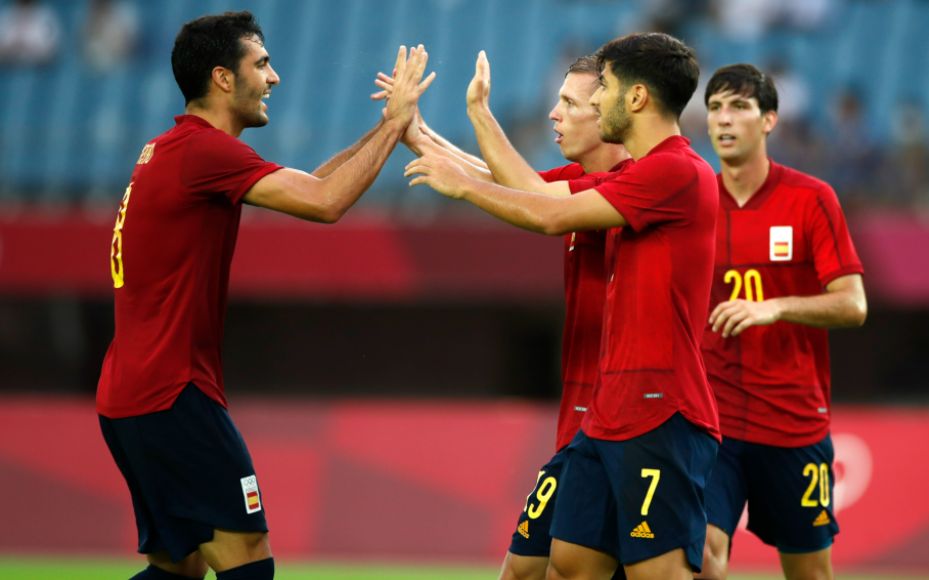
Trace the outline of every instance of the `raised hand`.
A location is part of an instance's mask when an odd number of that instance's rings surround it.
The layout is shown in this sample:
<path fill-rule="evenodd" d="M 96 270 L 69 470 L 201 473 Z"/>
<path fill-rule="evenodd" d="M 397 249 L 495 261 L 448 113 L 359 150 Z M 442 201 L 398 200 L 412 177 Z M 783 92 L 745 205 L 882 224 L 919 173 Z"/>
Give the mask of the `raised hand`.
<path fill-rule="evenodd" d="M 451 198 L 460 199 L 464 196 L 467 183 L 472 180 L 458 165 L 446 158 L 433 155 L 427 155 L 413 161 L 407 165 L 404 175 L 408 177 L 419 175 L 410 182 L 410 186 L 421 184 L 427 184 L 438 192 Z"/>
<path fill-rule="evenodd" d="M 490 67 L 485 52 L 481 51 L 476 62 L 475 70 L 475 74 L 467 90 L 467 104 L 469 108 L 480 107 L 489 108 L 489 99 L 491 82 L 490 75 Z"/>
<path fill-rule="evenodd" d="M 412 144 L 424 134 L 424 124 L 418 106 L 413 119 L 407 127 L 406 131 L 401 138 L 401 142 L 408 146 Z M 393 71 L 394 76 L 389 76 L 379 71 L 375 84 L 383 90 L 371 95 L 371 100 L 388 100 L 393 90 L 394 81 L 397 71 Z M 386 107 L 383 112 L 386 116 Z"/>
<path fill-rule="evenodd" d="M 428 59 L 428 55 L 422 45 L 410 50 L 408 59 L 406 55 L 406 48 L 401 46 L 399 51 L 395 69 L 396 73 L 393 83 L 393 88 L 387 101 L 385 120 L 389 122 L 395 122 L 404 127 L 408 126 L 415 116 L 419 98 L 435 78 L 435 73 L 430 74 L 424 81 L 422 79 Z"/>

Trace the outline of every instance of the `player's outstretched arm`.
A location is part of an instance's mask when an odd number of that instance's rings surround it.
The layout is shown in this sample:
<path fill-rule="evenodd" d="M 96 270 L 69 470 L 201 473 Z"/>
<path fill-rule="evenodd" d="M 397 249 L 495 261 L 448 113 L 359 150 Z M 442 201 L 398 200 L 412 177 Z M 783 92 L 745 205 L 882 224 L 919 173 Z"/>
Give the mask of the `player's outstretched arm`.
<path fill-rule="evenodd" d="M 509 187 L 556 197 L 570 197 L 570 191 L 564 182 L 547 183 L 522 157 L 512 145 L 492 114 L 489 107 L 490 81 L 490 69 L 485 52 L 481 50 L 476 63 L 475 75 L 470 84 L 467 93 L 468 115 L 474 127 L 478 143 L 484 158 L 497 183 Z"/>
<path fill-rule="evenodd" d="M 774 298 L 758 302 L 751 302 L 739 299 L 720 303 L 711 314 L 709 321 L 715 331 L 721 331 L 724 337 L 737 336 L 751 326 L 768 325 L 780 320 L 818 328 L 831 328 L 854 327 L 863 325 L 867 315 L 867 303 L 861 274 L 852 274 L 837 278 L 827 285 L 825 293 L 815 296 Z"/>
<path fill-rule="evenodd" d="M 427 184 L 440 193 L 455 199 L 464 199 L 504 221 L 526 230 L 547 235 L 562 235 L 571 232 L 603 229 L 628 225 L 626 220 L 607 200 L 594 190 L 584 191 L 565 198 L 560 198 L 512 189 L 507 187 L 474 179 L 465 174 L 459 167 L 444 157 L 426 156 L 409 163 L 405 173 L 407 177 L 416 175 L 409 185 Z"/>
<path fill-rule="evenodd" d="M 398 72 L 393 96 L 388 103 L 385 117 L 380 127 L 354 155 L 325 177 L 321 178 L 294 169 L 282 169 L 260 179 L 243 197 L 243 202 L 274 210 L 312 221 L 332 223 L 341 218 L 373 182 L 415 114 L 419 97 L 434 79 L 434 73 L 423 81 L 422 77 L 429 57 L 421 46 L 411 50 L 408 60 L 405 47 L 400 48 L 396 67 Z"/>
<path fill-rule="evenodd" d="M 348 148 L 336 154 L 322 165 L 312 172 L 313 176 L 321 179 L 327 177 L 340 167 L 347 161 L 356 155 L 374 136 L 382 128 L 384 121 L 384 117 L 382 117 L 375 126 L 364 135 L 355 143 Z"/>
<path fill-rule="evenodd" d="M 412 152 L 419 157 L 429 154 L 446 157 L 457 164 L 469 175 L 478 179 L 493 182 L 493 177 L 483 160 L 465 152 L 453 144 L 426 125 L 418 108 L 413 120 L 400 140 Z M 394 78 L 378 72 L 378 77 L 374 83 L 383 90 L 371 95 L 372 100 L 379 100 L 388 99 L 393 89 Z"/>

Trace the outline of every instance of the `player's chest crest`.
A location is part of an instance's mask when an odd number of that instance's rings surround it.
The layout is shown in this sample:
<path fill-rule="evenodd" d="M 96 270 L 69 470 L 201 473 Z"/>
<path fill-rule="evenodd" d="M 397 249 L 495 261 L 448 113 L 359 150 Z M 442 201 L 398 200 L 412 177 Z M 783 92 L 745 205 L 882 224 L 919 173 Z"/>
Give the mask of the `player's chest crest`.
<path fill-rule="evenodd" d="M 788 261 L 792 260 L 794 243 L 793 238 L 793 226 L 771 226 L 769 232 L 769 259 L 774 262 L 781 261 Z"/>

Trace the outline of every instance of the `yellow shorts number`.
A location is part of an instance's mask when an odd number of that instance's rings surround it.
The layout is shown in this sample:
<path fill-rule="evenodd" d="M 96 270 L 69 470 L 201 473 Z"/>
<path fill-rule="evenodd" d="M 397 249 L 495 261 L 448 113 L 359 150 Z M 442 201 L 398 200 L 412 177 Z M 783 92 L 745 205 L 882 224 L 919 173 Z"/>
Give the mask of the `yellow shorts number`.
<path fill-rule="evenodd" d="M 537 519 L 542 513 L 554 494 L 558 483 L 554 477 L 549 477 L 543 480 L 536 493 L 536 497 L 540 502 L 536 505 L 528 504 L 528 516 L 532 519 Z"/>
<path fill-rule="evenodd" d="M 660 477 L 660 470 L 654 469 L 642 469 L 641 474 L 643 478 L 649 477 L 653 478 L 651 482 L 641 509 L 641 515 L 648 515 L 648 510 L 653 499 Z"/>
<path fill-rule="evenodd" d="M 820 506 L 827 507 L 830 503 L 830 491 L 829 468 L 826 463 L 822 463 L 818 466 L 812 462 L 804 467 L 803 476 L 812 478 L 806 491 L 801 500 L 801 507 L 816 507 Z M 819 483 L 819 502 L 811 497 Z"/>

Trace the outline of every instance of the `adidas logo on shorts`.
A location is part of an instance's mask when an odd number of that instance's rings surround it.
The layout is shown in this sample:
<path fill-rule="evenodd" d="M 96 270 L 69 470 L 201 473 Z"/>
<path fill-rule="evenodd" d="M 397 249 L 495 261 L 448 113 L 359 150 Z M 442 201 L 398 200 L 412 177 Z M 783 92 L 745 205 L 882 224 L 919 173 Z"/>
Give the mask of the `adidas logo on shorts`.
<path fill-rule="evenodd" d="M 529 538 L 528 523 L 528 519 L 518 526 L 517 530 L 520 535 L 527 539 Z"/>
<path fill-rule="evenodd" d="M 647 523 L 643 521 L 640 525 L 635 528 L 631 533 L 631 537 L 653 539 L 655 536 L 651 531 Z"/>

